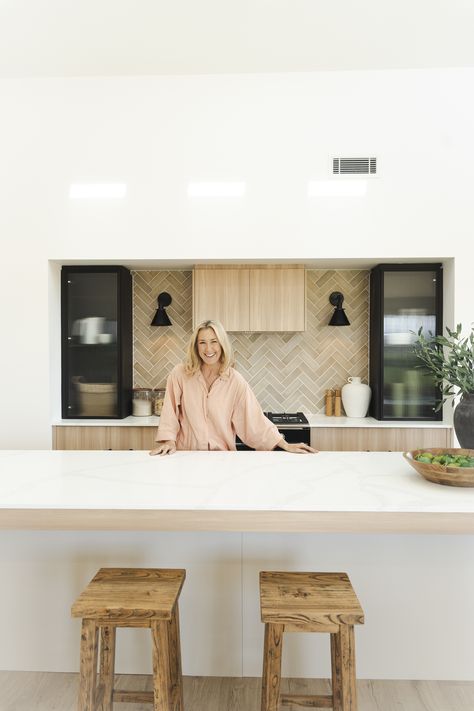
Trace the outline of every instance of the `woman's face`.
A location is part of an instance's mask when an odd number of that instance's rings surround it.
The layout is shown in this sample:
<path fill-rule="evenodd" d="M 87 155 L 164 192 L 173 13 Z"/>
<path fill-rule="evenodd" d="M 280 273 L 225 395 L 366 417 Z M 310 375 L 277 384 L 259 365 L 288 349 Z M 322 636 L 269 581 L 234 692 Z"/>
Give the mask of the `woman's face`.
<path fill-rule="evenodd" d="M 197 343 L 198 353 L 203 363 L 209 365 L 218 364 L 222 353 L 222 349 L 215 333 L 213 329 L 209 327 L 210 328 L 201 329 L 198 334 Z"/>

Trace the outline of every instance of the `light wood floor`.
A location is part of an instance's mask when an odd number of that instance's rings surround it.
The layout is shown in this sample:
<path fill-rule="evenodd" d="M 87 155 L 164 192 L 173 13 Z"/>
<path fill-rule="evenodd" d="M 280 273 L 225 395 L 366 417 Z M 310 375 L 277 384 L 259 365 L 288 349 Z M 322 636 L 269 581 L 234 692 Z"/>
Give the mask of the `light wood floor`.
<path fill-rule="evenodd" d="M 474 682 L 398 681 L 381 681 L 359 680 L 358 686 L 359 711 L 474 711 Z M 0 711 L 76 711 L 76 703 L 78 675 L 69 673 L 14 672 L 0 672 Z M 184 684 L 186 711 L 260 711 L 260 678 L 185 677 Z M 284 680 L 282 691 L 298 693 L 329 693 L 329 682 L 325 680 L 292 679 Z M 126 675 L 117 677 L 116 688 L 151 690 L 151 677 Z M 151 705 L 116 703 L 114 709 L 122 711 L 150 711 Z"/>

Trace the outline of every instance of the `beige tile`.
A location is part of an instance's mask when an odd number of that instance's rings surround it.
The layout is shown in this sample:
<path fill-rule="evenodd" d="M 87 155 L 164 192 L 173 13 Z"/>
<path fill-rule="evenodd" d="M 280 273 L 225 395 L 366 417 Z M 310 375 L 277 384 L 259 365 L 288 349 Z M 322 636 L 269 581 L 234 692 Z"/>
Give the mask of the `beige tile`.
<path fill-rule="evenodd" d="M 369 272 L 365 270 L 307 270 L 307 331 L 295 333 L 230 333 L 236 357 L 236 367 L 249 382 L 265 410 L 304 411 L 314 413 L 324 411 L 324 391 L 330 387 L 342 387 L 349 375 L 361 377 L 366 382 L 368 378 L 368 342 Z M 133 276 L 134 312 L 134 387 L 163 387 L 172 367 L 183 360 L 187 341 L 192 331 L 192 273 L 188 271 L 134 271 Z M 335 290 L 343 292 L 345 299 L 344 304 L 351 326 L 339 328 L 327 326 L 333 309 L 329 301 L 329 294 Z M 156 298 L 161 291 L 168 291 L 174 300 L 167 311 L 173 323 L 172 328 L 158 328 L 149 326 L 157 307 Z"/>

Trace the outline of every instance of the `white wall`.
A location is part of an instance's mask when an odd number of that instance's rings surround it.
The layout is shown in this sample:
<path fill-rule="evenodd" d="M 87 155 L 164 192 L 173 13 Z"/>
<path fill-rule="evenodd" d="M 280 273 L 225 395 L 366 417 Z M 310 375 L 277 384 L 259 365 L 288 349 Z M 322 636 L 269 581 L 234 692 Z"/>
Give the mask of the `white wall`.
<path fill-rule="evenodd" d="M 115 259 L 119 264 L 131 259 L 363 258 L 455 257 L 455 321 L 471 322 L 474 282 L 470 274 L 469 246 L 473 223 L 470 195 L 474 145 L 472 138 L 474 69 L 444 70 L 164 78 L 0 81 L 0 108 L 0 233 L 4 249 L 0 296 L 2 312 L 1 384 L 2 406 L 1 447 L 50 447 L 51 401 L 47 375 L 52 354 L 48 326 L 48 259 Z M 306 181 L 326 177 L 330 155 L 377 155 L 381 177 L 370 182 L 365 198 L 307 199 Z M 185 194 L 188 180 L 246 180 L 247 196 L 239 200 L 190 201 Z M 68 188 L 72 181 L 122 181 L 128 183 L 127 199 L 116 201 L 69 201 Z M 25 433 L 25 412 L 30 423 Z"/>
<path fill-rule="evenodd" d="M 0 236 L 2 244 L 0 377 L 1 409 L 0 448 L 50 448 L 50 417 L 59 412 L 58 267 L 47 260 L 111 259 L 120 264 L 133 259 L 263 259 L 368 258 L 455 258 L 449 266 L 448 312 L 467 326 L 473 320 L 474 282 L 471 274 L 473 217 L 471 194 L 473 158 L 474 70 L 319 73 L 295 75 L 0 81 Z M 472 537 L 408 537 L 409 547 L 399 538 L 364 541 L 356 536 L 313 541 L 294 538 L 281 563 L 295 565 L 337 562 L 354 574 L 367 595 L 369 632 L 361 632 L 362 676 L 388 676 L 468 678 L 469 640 L 472 635 L 472 577 L 462 575 L 472 560 Z M 8 668 L 76 668 L 74 628 L 64 622 L 74 595 L 100 564 L 160 563 L 153 535 L 139 540 L 132 535 L 4 534 L 0 536 L 3 572 L 10 585 L 1 589 L 0 608 L 14 610 L 3 632 L 5 656 L 0 663 Z M 237 658 L 246 650 L 242 671 L 258 674 L 254 590 L 250 580 L 251 562 L 236 575 L 233 538 L 219 539 L 222 554 L 214 540 L 206 541 L 196 559 L 204 564 L 196 579 L 197 591 L 211 572 L 217 582 L 223 569 L 232 572 L 224 594 L 230 594 L 237 578 L 247 599 L 232 599 L 231 611 L 243 610 L 229 644 Z M 330 155 L 377 155 L 381 177 L 370 182 L 366 198 L 307 200 L 306 181 L 326 177 Z M 243 200 L 192 202 L 185 195 L 188 180 L 246 180 L 248 192 Z M 453 600 L 443 571 L 451 562 L 451 543 L 455 552 L 455 609 L 463 625 L 439 629 L 438 649 L 434 630 L 417 611 L 432 604 L 432 620 L 438 621 L 434 587 L 439 600 Z M 70 182 L 127 182 L 128 194 L 124 201 L 74 202 L 67 199 Z M 218 660 L 194 666 L 189 655 L 196 638 L 192 622 L 193 603 L 183 602 L 185 672 L 227 673 Z M 406 586 L 399 595 L 393 584 L 386 606 L 381 609 L 373 582 L 397 570 L 400 578 L 415 574 L 413 602 Z M 55 632 L 46 651 L 38 643 L 50 629 L 42 614 L 31 629 L 21 625 L 36 609 L 31 589 L 55 617 Z M 273 560 L 278 541 L 253 541 L 247 540 L 246 561 Z M 192 556 L 178 536 L 172 540 L 170 563 L 193 565 Z M 389 642 L 381 654 L 374 619 L 379 624 L 385 611 L 389 616 Z M 312 546 L 320 542 L 331 556 L 311 556 Z M 411 647 L 418 634 L 425 644 L 418 659 Z M 415 628 L 402 624 L 404 609 Z M 404 636 L 394 645 L 398 622 Z M 130 667 L 125 649 L 122 667 Z"/>

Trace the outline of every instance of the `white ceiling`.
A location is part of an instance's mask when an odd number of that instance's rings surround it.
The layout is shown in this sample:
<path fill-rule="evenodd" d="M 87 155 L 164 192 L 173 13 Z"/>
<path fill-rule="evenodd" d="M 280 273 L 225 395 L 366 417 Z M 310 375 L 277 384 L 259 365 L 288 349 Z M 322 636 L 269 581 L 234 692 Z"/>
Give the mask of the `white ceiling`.
<path fill-rule="evenodd" d="M 139 75 L 272 72 L 429 68 L 474 66 L 474 0 L 0 0 L 0 77 Z"/>

